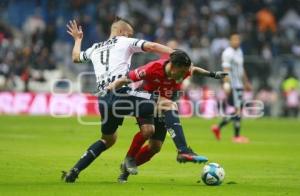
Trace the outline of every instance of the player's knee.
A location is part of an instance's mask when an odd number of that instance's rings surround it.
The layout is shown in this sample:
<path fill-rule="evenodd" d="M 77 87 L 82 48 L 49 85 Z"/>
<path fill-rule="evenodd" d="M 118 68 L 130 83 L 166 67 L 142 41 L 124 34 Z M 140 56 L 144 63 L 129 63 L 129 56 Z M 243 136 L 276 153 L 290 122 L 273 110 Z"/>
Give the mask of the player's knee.
<path fill-rule="evenodd" d="M 161 111 L 174 110 L 178 110 L 177 104 L 174 102 L 170 100 L 166 99 L 163 99 L 159 101 L 158 106 L 158 110 Z"/>
<path fill-rule="evenodd" d="M 161 149 L 161 146 L 154 146 L 151 148 L 151 152 L 154 154 L 159 153 Z"/>
<path fill-rule="evenodd" d="M 170 101 L 166 103 L 166 109 L 164 110 L 178 110 L 177 104 L 171 101 Z"/>
<path fill-rule="evenodd" d="M 178 107 L 176 103 L 174 102 L 173 101 L 171 106 L 172 110 L 174 110 L 178 111 Z"/>
<path fill-rule="evenodd" d="M 141 126 L 141 132 L 144 138 L 148 139 L 149 138 L 153 135 L 155 130 L 153 125 L 149 124 L 145 124 Z"/>
<path fill-rule="evenodd" d="M 150 141 L 149 144 L 149 148 L 153 154 L 159 153 L 161 149 L 162 145 L 162 142 L 160 141 Z"/>
<path fill-rule="evenodd" d="M 105 144 L 106 148 L 109 148 L 115 144 L 117 137 L 117 135 L 115 134 L 111 135 L 102 135 L 101 141 L 102 140 Z"/>

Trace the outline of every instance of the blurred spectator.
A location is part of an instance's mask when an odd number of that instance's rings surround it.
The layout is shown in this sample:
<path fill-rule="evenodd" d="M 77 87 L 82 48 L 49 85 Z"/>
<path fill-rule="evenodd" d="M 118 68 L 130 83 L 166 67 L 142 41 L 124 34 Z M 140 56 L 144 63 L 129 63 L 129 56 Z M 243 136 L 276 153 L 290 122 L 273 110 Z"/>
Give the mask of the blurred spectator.
<path fill-rule="evenodd" d="M 267 85 L 263 85 L 259 90 L 256 96 L 256 98 L 264 103 L 264 116 L 266 116 L 268 117 L 272 115 L 272 110 L 274 107 L 276 103 L 278 97 L 276 91 L 273 90 L 271 86 Z"/>
<path fill-rule="evenodd" d="M 277 28 L 275 16 L 273 14 L 268 8 L 264 8 L 260 10 L 259 10 L 256 15 L 257 18 L 258 28 L 259 31 L 262 32 L 272 31 L 273 33 L 275 32 Z"/>
<path fill-rule="evenodd" d="M 298 116 L 300 101 L 299 85 L 299 81 L 293 74 L 289 73 L 286 78 L 282 83 L 282 88 L 284 100 L 284 114 L 282 114 L 286 117 L 296 117 Z"/>
<path fill-rule="evenodd" d="M 279 23 L 280 27 L 283 29 L 292 28 L 296 28 L 294 29 L 300 30 L 300 17 L 298 13 L 293 9 L 289 9 L 282 18 Z"/>
<path fill-rule="evenodd" d="M 29 16 L 26 20 L 23 26 L 23 32 L 28 35 L 30 36 L 38 31 L 44 31 L 46 27 L 45 21 L 41 18 L 40 13 L 39 14 L 40 10 L 38 9 L 36 9 L 36 14 L 32 16 Z"/>

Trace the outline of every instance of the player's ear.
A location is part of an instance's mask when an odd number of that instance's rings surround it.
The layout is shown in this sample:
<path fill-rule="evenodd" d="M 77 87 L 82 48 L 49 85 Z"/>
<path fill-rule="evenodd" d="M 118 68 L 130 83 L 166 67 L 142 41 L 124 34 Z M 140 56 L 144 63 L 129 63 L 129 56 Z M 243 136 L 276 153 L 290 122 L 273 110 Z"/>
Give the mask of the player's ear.
<path fill-rule="evenodd" d="M 118 31 L 119 35 L 123 35 L 122 32 L 123 34 L 122 29 L 119 29 Z"/>

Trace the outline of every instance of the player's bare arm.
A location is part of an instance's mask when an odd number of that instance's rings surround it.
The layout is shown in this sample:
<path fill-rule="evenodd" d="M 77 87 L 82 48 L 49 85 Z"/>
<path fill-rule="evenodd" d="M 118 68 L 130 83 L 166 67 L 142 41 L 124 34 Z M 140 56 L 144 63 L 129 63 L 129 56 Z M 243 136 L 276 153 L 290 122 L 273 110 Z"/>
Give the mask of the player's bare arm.
<path fill-rule="evenodd" d="M 122 77 L 111 83 L 106 89 L 107 91 L 111 91 L 121 88 L 123 86 L 132 82 L 127 76 L 123 77 Z"/>
<path fill-rule="evenodd" d="M 221 79 L 225 78 L 228 74 L 228 72 L 216 71 L 218 72 L 212 72 L 199 67 L 192 66 L 191 69 L 192 76 L 193 74 L 207 77 L 211 77 L 217 79 Z"/>
<path fill-rule="evenodd" d="M 146 42 L 144 45 L 144 50 L 147 52 L 151 52 L 163 54 L 170 54 L 175 51 L 171 48 L 161 44 L 153 42 Z"/>
<path fill-rule="evenodd" d="M 83 34 L 82 27 L 77 25 L 76 21 L 75 20 L 71 20 L 67 25 L 67 33 L 71 35 L 74 39 L 74 44 L 72 52 L 72 61 L 75 63 L 80 63 L 80 59 L 81 45 L 83 37 Z"/>

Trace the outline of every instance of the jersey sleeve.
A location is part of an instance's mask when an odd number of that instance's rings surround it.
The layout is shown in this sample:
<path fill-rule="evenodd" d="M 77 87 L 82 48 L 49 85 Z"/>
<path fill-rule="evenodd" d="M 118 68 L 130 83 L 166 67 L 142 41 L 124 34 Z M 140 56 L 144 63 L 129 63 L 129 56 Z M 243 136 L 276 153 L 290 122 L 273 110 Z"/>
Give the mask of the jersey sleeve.
<path fill-rule="evenodd" d="M 127 43 L 129 44 L 129 48 L 133 53 L 144 52 L 144 45 L 146 42 L 145 40 L 133 38 L 127 38 Z"/>
<path fill-rule="evenodd" d="M 222 67 L 225 68 L 230 68 L 231 66 L 231 56 L 232 56 L 228 50 L 225 50 L 222 55 Z"/>
<path fill-rule="evenodd" d="M 128 76 L 128 78 L 134 82 L 138 81 L 143 80 L 149 79 L 150 76 L 153 71 L 152 70 L 153 67 L 155 63 L 151 62 L 147 64 L 136 69 L 129 71 Z"/>
<path fill-rule="evenodd" d="M 92 61 L 91 60 L 91 55 L 94 50 L 95 50 L 96 44 L 92 44 L 94 45 L 92 46 L 86 50 L 85 51 L 81 51 L 80 54 L 80 61 L 83 63 Z"/>

